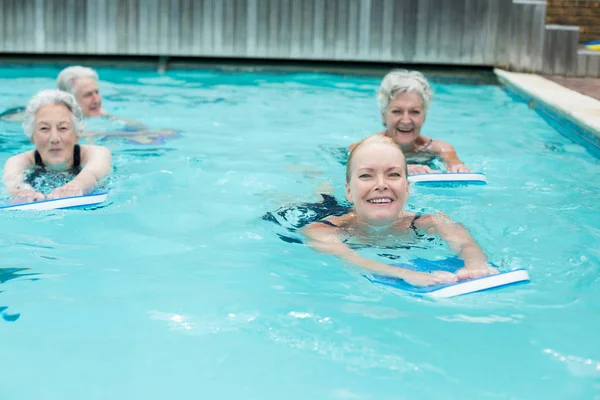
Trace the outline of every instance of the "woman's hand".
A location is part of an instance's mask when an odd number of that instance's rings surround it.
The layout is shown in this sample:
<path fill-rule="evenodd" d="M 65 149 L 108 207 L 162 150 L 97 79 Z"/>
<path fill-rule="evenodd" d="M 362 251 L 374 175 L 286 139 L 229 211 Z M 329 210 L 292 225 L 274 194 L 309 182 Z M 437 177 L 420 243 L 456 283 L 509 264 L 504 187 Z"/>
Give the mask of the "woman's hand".
<path fill-rule="evenodd" d="M 407 166 L 408 170 L 408 174 L 410 175 L 417 174 L 423 174 L 430 173 L 434 172 L 430 167 L 422 165 L 414 164 L 410 164 Z"/>
<path fill-rule="evenodd" d="M 76 183 L 70 182 L 53 190 L 47 197 L 48 200 L 76 196 L 80 196 L 84 194 L 83 189 Z"/>
<path fill-rule="evenodd" d="M 31 190 L 21 190 L 16 193 L 10 203 L 17 204 L 21 204 L 39 201 L 46 199 L 46 197 L 41 193 Z"/>
<path fill-rule="evenodd" d="M 408 283 L 414 286 L 425 286 L 445 284 L 455 283 L 459 280 L 456 275 L 452 273 L 444 271 L 434 271 L 430 273 L 403 270 L 402 272 L 399 271 L 398 277 L 402 279 Z"/>
<path fill-rule="evenodd" d="M 499 273 L 498 269 L 487 264 L 476 266 L 467 266 L 457 271 L 456 275 L 460 281 L 484 277 L 487 276 L 497 274 Z"/>
<path fill-rule="evenodd" d="M 469 168 L 464 165 L 465 164 L 459 163 L 461 164 L 455 164 L 450 166 L 447 170 L 447 172 L 455 173 L 460 172 L 472 172 Z"/>

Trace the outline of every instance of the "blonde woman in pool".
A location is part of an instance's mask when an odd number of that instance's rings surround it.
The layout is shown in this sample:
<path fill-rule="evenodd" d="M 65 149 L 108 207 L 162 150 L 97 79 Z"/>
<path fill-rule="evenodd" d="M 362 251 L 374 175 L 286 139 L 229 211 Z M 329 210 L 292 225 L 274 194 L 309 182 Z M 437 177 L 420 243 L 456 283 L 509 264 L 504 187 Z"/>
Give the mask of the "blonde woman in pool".
<path fill-rule="evenodd" d="M 345 215 L 327 218 L 304 227 L 303 232 L 308 239 L 309 245 L 319 251 L 335 255 L 346 261 L 374 273 L 400 278 L 416 286 L 423 286 L 454 282 L 493 274 L 499 272 L 489 265 L 485 254 L 466 229 L 443 214 L 424 215 L 407 212 L 403 210 L 409 195 L 409 183 L 407 179 L 407 164 L 400 147 L 395 141 L 384 135 L 373 135 L 356 144 L 351 152 L 346 168 L 346 196 L 353 206 L 353 210 Z M 391 266 L 365 258 L 351 248 L 352 245 L 371 245 L 392 246 L 403 239 L 413 239 L 427 234 L 439 236 L 464 262 L 464 267 L 455 274 L 442 271 L 434 271 L 430 273 L 418 272 Z"/>
<path fill-rule="evenodd" d="M 409 174 L 414 174 L 436 172 L 426 165 L 437 157 L 444 162 L 447 172 L 472 172 L 458 157 L 453 146 L 446 142 L 421 135 L 421 129 L 424 123 L 433 97 L 433 93 L 426 78 L 418 71 L 395 70 L 388 73 L 382 81 L 377 94 L 377 98 L 383 123 L 386 129 L 377 135 L 388 136 L 400 145 L 406 157 Z M 350 146 L 350 150 L 354 149 L 355 143 Z"/>

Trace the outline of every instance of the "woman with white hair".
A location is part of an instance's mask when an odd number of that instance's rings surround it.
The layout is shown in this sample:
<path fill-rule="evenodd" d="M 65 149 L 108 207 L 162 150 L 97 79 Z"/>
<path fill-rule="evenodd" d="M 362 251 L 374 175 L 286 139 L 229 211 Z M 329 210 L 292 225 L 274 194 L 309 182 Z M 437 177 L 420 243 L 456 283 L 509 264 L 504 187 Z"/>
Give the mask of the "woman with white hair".
<path fill-rule="evenodd" d="M 57 77 L 57 88 L 62 91 L 68 92 L 74 96 L 77 102 L 86 116 L 96 116 L 107 115 L 107 112 L 102 109 L 102 98 L 99 92 L 98 83 L 99 77 L 96 71 L 90 68 L 79 66 L 74 66 L 63 69 Z"/>
<path fill-rule="evenodd" d="M 106 147 L 89 145 L 78 145 L 77 143 L 84 127 L 82 111 L 72 94 L 57 90 L 45 90 L 36 94 L 27 105 L 23 126 L 25 133 L 37 149 L 19 154 L 8 159 L 4 167 L 4 184 L 8 192 L 13 195 L 13 202 L 27 202 L 90 194 L 102 178 L 111 171 L 111 153 Z M 49 176 L 57 179 L 41 180 L 48 183 L 60 181 L 66 182 L 45 195 L 44 188 L 38 187 L 39 178 L 45 178 Z"/>
<path fill-rule="evenodd" d="M 84 67 L 78 66 L 69 67 L 62 70 L 56 79 L 56 85 L 58 89 L 72 94 L 86 116 L 91 117 L 96 117 L 102 115 L 107 115 L 107 112 L 102 109 L 102 97 L 98 88 L 98 73 L 90 68 Z"/>
<path fill-rule="evenodd" d="M 57 78 L 57 88 L 62 91 L 72 94 L 81 108 L 84 115 L 88 117 L 101 116 L 108 116 L 108 113 L 102 109 L 102 98 L 99 92 L 98 83 L 99 77 L 96 71 L 90 68 L 79 66 L 72 66 L 64 69 L 60 72 Z M 0 113 L 0 120 L 11 122 L 18 122 L 23 121 L 25 114 L 25 107 L 16 107 L 6 110 Z"/>
<path fill-rule="evenodd" d="M 377 94 L 382 120 L 386 129 L 378 134 L 388 136 L 400 145 L 407 159 L 409 174 L 429 173 L 434 171 L 428 165 L 423 165 L 437 158 L 444 162 L 447 172 L 471 172 L 458 157 L 453 146 L 446 142 L 421 135 L 421 128 L 426 119 L 427 113 L 433 97 L 433 93 L 426 78 L 418 71 L 395 70 L 388 73 L 383 79 Z M 357 143 L 350 145 L 350 151 L 355 147 Z"/>
<path fill-rule="evenodd" d="M 100 137 L 105 138 L 114 137 L 127 138 L 129 141 L 141 144 L 153 144 L 162 143 L 166 138 L 179 136 L 179 132 L 171 129 L 162 129 L 159 131 L 149 131 L 145 125 L 137 121 L 124 119 L 107 113 L 102 107 L 102 97 L 99 92 L 98 83 L 99 77 L 97 72 L 91 68 L 79 66 L 71 66 L 61 71 L 57 78 L 57 85 L 58 89 L 72 94 L 81 108 L 86 117 L 91 117 L 102 116 L 113 122 L 124 125 L 116 129 L 103 132 L 86 132 L 85 137 Z"/>

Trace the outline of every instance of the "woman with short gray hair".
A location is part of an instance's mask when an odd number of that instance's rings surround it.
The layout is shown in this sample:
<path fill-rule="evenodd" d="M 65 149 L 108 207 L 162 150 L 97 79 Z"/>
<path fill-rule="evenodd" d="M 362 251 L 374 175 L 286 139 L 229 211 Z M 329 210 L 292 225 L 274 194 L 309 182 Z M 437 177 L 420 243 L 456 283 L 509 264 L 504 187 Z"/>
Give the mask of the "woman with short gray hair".
<path fill-rule="evenodd" d="M 74 97 L 69 93 L 57 90 L 45 90 L 36 94 L 27 105 L 23 125 L 24 131 L 36 149 L 13 156 L 6 161 L 4 168 L 4 184 L 8 192 L 13 195 L 13 202 L 27 202 L 90 194 L 102 178 L 111 171 L 111 153 L 105 146 L 79 145 L 77 143 L 84 129 L 83 113 Z M 54 181 L 66 182 L 55 188 L 41 188 L 39 184 L 40 178 L 55 177 Z M 43 179 L 43 183 L 49 183 L 49 179 Z"/>
<path fill-rule="evenodd" d="M 102 98 L 99 91 L 98 84 L 99 77 L 96 71 L 90 68 L 79 66 L 72 66 L 62 70 L 57 77 L 57 88 L 73 95 L 82 109 L 83 113 L 87 116 L 96 116 L 107 115 L 107 112 L 102 109 Z"/>
<path fill-rule="evenodd" d="M 409 174 L 436 172 L 426 164 L 436 159 L 441 159 L 446 167 L 447 172 L 471 172 L 458 157 L 453 146 L 446 142 L 421 135 L 421 129 L 427 115 L 433 97 L 433 93 L 427 80 L 419 71 L 393 70 L 386 75 L 382 81 L 377 94 L 377 98 L 383 123 L 386 129 L 378 134 L 388 136 L 400 145 L 407 159 Z M 356 143 L 350 146 L 351 151 L 355 147 Z"/>
<path fill-rule="evenodd" d="M 64 69 L 60 72 L 57 78 L 57 88 L 62 91 L 67 92 L 73 95 L 80 106 L 85 116 L 108 116 L 108 114 L 102 107 L 102 97 L 99 92 L 98 83 L 99 77 L 96 71 L 90 68 L 79 66 L 72 66 Z M 0 120 L 11 122 L 20 122 L 24 119 L 25 107 L 18 106 L 0 112 Z"/>

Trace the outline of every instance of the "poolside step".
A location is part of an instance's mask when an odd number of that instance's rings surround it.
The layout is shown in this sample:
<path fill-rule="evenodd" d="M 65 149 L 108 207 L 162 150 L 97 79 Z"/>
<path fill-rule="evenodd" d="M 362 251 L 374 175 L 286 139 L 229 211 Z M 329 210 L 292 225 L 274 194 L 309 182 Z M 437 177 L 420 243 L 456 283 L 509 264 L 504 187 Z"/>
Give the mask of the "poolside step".
<path fill-rule="evenodd" d="M 577 69 L 576 76 L 581 77 L 600 77 L 600 51 L 595 51 L 584 49 L 580 49 L 577 53 Z"/>

